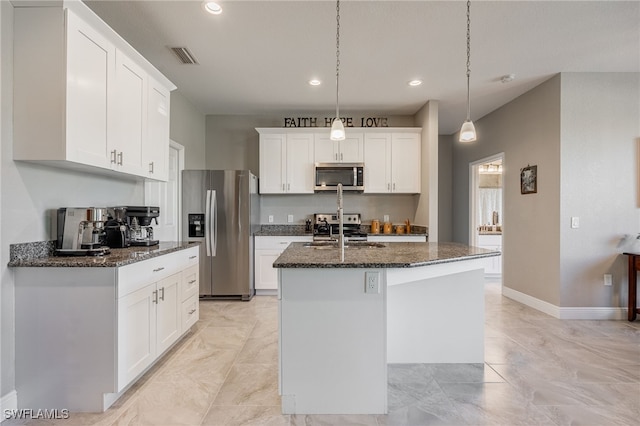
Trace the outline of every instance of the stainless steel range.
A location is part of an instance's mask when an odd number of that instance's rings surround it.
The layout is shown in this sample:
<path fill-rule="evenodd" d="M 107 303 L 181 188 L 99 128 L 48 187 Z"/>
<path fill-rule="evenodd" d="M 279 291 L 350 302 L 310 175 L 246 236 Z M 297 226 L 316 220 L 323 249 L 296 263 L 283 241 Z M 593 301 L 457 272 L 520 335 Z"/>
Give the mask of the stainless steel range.
<path fill-rule="evenodd" d="M 339 220 L 336 213 L 314 213 L 313 230 L 313 239 L 316 241 L 329 241 L 333 240 L 337 241 L 338 237 Z M 344 226 L 344 231 L 345 241 L 366 241 L 367 234 L 362 232 L 360 228 L 361 222 L 361 215 L 358 213 L 343 213 Z"/>

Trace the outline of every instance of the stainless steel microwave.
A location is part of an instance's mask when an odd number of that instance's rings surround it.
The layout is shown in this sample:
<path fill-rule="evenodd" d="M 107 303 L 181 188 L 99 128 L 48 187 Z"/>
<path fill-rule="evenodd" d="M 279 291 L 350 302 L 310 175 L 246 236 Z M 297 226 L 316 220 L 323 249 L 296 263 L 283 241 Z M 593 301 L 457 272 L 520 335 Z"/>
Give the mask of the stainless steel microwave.
<path fill-rule="evenodd" d="M 357 191 L 362 192 L 364 189 L 364 163 L 315 163 L 315 192 L 330 191 L 336 191 L 339 183 L 343 185 L 343 191 Z"/>

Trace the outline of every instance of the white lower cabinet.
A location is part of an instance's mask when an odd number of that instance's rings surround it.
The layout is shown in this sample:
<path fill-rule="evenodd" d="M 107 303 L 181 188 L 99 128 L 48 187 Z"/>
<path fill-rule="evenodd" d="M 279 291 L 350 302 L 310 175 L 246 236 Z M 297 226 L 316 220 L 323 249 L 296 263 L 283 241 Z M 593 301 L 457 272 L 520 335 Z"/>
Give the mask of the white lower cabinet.
<path fill-rule="evenodd" d="M 78 412 L 100 412 L 106 410 L 198 320 L 199 247 L 195 246 L 121 267 L 14 267 L 16 281 L 16 386 L 19 408 L 41 409 L 64 408 Z"/>
<path fill-rule="evenodd" d="M 275 294 L 278 287 L 278 272 L 276 268 L 273 268 L 273 263 L 292 242 L 312 242 L 314 237 L 310 236 L 255 236 L 255 243 L 254 264 L 255 278 L 255 287 L 257 295 Z"/>
<path fill-rule="evenodd" d="M 478 235 L 477 243 L 479 247 L 497 251 L 502 251 L 502 235 L 495 235 L 491 234 L 489 235 Z M 502 275 L 502 256 L 497 256 L 493 257 L 485 258 L 485 275 Z"/>

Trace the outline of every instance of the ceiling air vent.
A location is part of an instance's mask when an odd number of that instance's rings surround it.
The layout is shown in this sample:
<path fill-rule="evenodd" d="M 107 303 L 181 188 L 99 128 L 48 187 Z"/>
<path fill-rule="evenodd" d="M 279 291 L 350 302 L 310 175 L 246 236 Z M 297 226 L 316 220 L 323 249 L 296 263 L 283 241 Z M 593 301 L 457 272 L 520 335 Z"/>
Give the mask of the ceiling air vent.
<path fill-rule="evenodd" d="M 198 62 L 190 51 L 185 47 L 170 47 L 170 48 L 178 58 L 182 64 L 198 64 Z"/>

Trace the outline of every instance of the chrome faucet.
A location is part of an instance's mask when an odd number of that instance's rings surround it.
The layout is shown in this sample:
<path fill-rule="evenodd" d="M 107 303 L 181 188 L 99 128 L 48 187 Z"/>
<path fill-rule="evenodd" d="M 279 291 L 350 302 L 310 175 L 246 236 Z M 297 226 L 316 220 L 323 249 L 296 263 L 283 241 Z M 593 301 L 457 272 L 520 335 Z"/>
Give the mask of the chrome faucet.
<path fill-rule="evenodd" d="M 339 221 L 339 228 L 338 243 L 340 248 L 341 262 L 344 262 L 344 234 L 343 211 L 343 188 L 341 182 L 337 186 L 337 200 L 338 208 L 337 212 Z"/>

